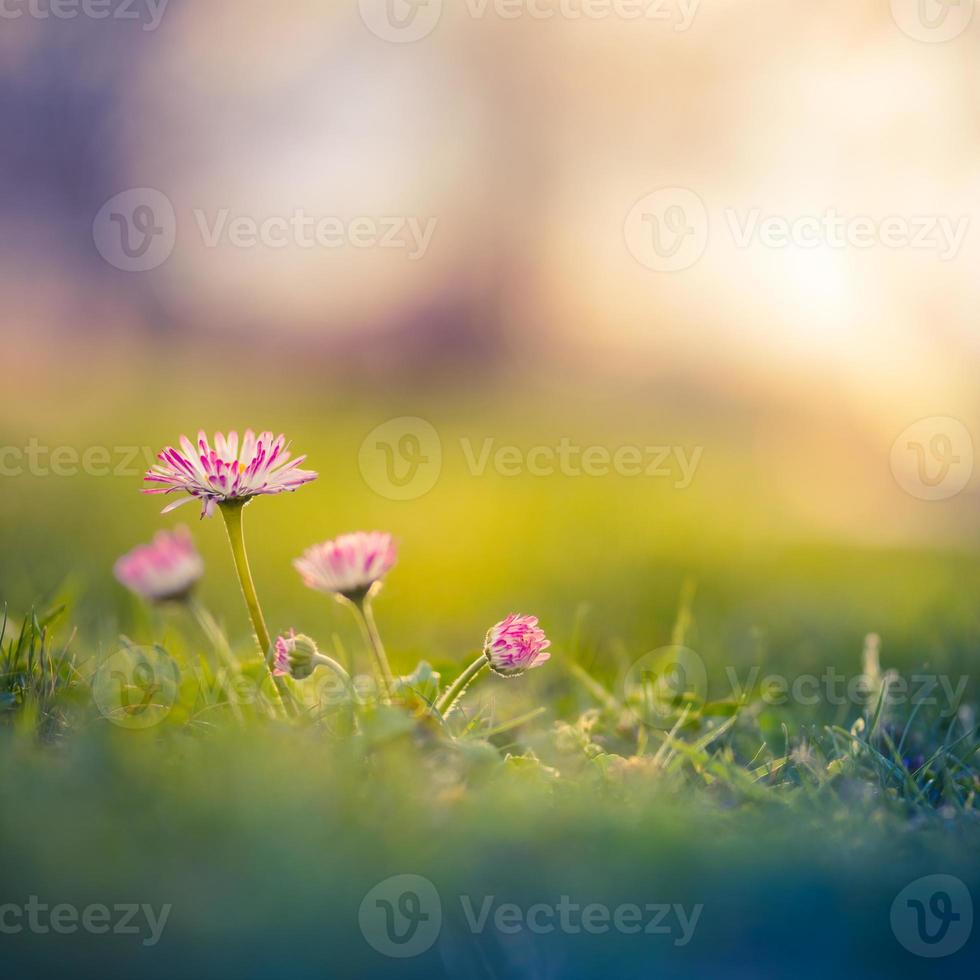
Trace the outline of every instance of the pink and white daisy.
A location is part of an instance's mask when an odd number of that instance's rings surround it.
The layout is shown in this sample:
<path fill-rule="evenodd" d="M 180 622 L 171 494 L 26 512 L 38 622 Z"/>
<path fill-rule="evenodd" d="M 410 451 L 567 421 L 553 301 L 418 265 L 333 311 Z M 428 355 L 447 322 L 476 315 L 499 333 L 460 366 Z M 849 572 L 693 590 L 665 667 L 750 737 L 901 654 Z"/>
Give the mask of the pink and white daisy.
<path fill-rule="evenodd" d="M 340 595 L 350 599 L 358 599 L 370 592 L 397 562 L 397 548 L 391 535 L 382 531 L 346 533 L 333 540 L 309 547 L 293 564 L 307 587 L 328 594 Z"/>
<path fill-rule="evenodd" d="M 211 447 L 205 432 L 199 431 L 196 446 L 185 436 L 180 437 L 180 451 L 168 446 L 157 456 L 161 462 L 153 465 L 146 473 L 145 481 L 164 485 L 142 491 L 151 494 L 167 494 L 183 491 L 191 495 L 166 506 L 164 514 L 193 499 L 202 500 L 202 517 L 212 516 L 215 504 L 230 501 L 246 501 L 254 496 L 292 491 L 317 478 L 318 473 L 298 468 L 306 457 L 302 456 L 292 459 L 284 435 L 274 437 L 268 430 L 257 435 L 250 429 L 245 432 L 240 448 L 238 433 L 232 430 L 226 438 L 221 432 L 215 434 L 215 449 Z"/>
<path fill-rule="evenodd" d="M 143 598 L 152 601 L 174 600 L 186 597 L 203 574 L 204 564 L 186 528 L 180 527 L 173 532 L 163 531 L 158 532 L 151 543 L 139 546 L 118 559 L 114 567 L 114 574 L 121 584 Z"/>
<path fill-rule="evenodd" d="M 501 675 L 514 676 L 541 665 L 551 657 L 547 650 L 550 644 L 536 617 L 511 614 L 504 620 L 492 627 L 487 633 L 483 652 L 493 671 Z"/>

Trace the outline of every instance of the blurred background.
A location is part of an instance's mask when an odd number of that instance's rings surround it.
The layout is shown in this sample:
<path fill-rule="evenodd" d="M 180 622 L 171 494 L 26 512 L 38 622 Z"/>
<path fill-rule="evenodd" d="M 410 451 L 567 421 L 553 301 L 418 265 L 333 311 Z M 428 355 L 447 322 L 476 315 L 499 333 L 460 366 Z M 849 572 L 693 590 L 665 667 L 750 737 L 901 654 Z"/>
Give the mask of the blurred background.
<path fill-rule="evenodd" d="M 623 790 L 577 743 L 555 762 L 552 735 L 585 732 L 630 665 L 678 637 L 705 661 L 708 697 L 721 702 L 768 674 L 856 677 L 881 647 L 881 669 L 938 674 L 972 704 L 980 636 L 980 511 L 973 450 L 980 428 L 980 127 L 980 20 L 973 0 L 210 0 L 0 0 L 0 615 L 8 604 L 7 645 L 28 610 L 69 605 L 49 649 L 69 645 L 83 674 L 119 648 L 121 633 L 192 663 L 202 634 L 178 610 L 141 607 L 112 577 L 115 558 L 164 527 L 188 524 L 207 564 L 201 594 L 243 659 L 255 653 L 221 522 L 139 493 L 156 452 L 201 429 L 284 432 L 320 479 L 292 494 L 255 500 L 245 513 L 254 577 L 272 631 L 295 627 L 368 669 L 348 612 L 302 586 L 290 562 L 311 544 L 357 528 L 391 530 L 401 550 L 375 609 L 395 669 L 408 672 L 424 657 L 448 679 L 478 651 L 487 627 L 513 611 L 539 615 L 555 656 L 518 683 L 488 677 L 469 697 L 476 716 L 521 726 L 498 730 L 503 777 L 468 769 L 428 739 L 334 742 L 317 729 L 223 727 L 209 709 L 142 733 L 92 721 L 53 745 L 0 738 L 0 900 L 173 902 L 168 938 L 151 953 L 127 937 L 0 936 L 7 976 L 120 974 L 171 977 L 195 960 L 222 976 L 377 975 L 380 961 L 355 924 L 367 890 L 393 872 L 431 875 L 447 902 L 459 894 L 705 903 L 696 950 L 584 936 L 538 944 L 545 960 L 500 976 L 956 976 L 977 942 L 954 960 L 913 958 L 888 913 L 910 884 L 942 871 L 976 884 L 975 779 L 956 813 L 811 760 L 825 723 L 842 725 L 844 752 L 864 702 L 751 703 L 736 740 L 717 743 L 716 761 L 790 755 L 795 779 L 741 796 L 696 763 L 696 793 L 636 766 Z M 481 945 L 467 951 L 448 924 L 438 952 L 383 968 L 391 976 L 490 976 Z M 940 701 L 941 737 L 960 745 L 951 703 Z M 504 959 L 526 959 L 518 936 Z"/>
<path fill-rule="evenodd" d="M 256 427 L 285 432 L 322 478 L 293 497 L 260 500 L 247 513 L 257 581 L 276 626 L 336 616 L 300 587 L 288 562 L 308 544 L 360 526 L 392 529 L 403 546 L 385 610 L 406 651 L 473 648 L 487 623 L 513 608 L 542 612 L 560 637 L 586 604 L 651 646 L 665 641 L 684 579 L 699 582 L 707 608 L 741 605 L 738 621 L 719 619 L 741 637 L 787 602 L 786 635 L 819 635 L 830 602 L 856 658 L 866 629 L 897 633 L 939 601 L 962 607 L 962 642 L 980 632 L 972 607 L 978 522 L 972 443 L 977 413 L 980 132 L 977 127 L 977 32 L 970 3 L 923 20 L 913 2 L 717 0 L 606 3 L 374 2 L 146 1 L 86 9 L 7 4 L 0 29 L 0 225 L 0 468 L 0 593 L 19 606 L 68 587 L 106 599 L 88 625 L 110 639 L 126 602 L 110 573 L 113 558 L 166 523 L 189 522 L 210 566 L 207 599 L 245 632 L 220 526 L 187 509 L 160 519 L 159 500 L 138 494 L 148 457 L 187 431 Z M 556 462 L 561 445 L 594 452 L 592 471 Z"/>

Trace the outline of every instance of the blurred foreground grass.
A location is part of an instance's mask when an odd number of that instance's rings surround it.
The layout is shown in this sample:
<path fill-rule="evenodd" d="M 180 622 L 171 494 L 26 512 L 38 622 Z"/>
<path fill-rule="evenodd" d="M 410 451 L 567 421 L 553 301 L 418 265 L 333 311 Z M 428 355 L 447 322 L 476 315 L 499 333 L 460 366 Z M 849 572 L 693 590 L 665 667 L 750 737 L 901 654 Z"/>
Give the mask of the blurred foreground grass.
<path fill-rule="evenodd" d="M 976 893 L 980 873 L 975 798 L 979 786 L 975 716 L 967 705 L 950 715 L 934 707 L 889 705 L 885 695 L 848 708 L 843 724 L 785 726 L 755 691 L 739 705 L 688 700 L 676 706 L 671 731 L 642 724 L 642 705 L 590 673 L 588 644 L 517 681 L 486 680 L 448 731 L 411 697 L 402 706 L 358 708 L 354 731 L 344 710 L 316 704 L 315 688 L 294 685 L 309 706 L 300 722 L 277 720 L 258 703 L 245 705 L 239 720 L 220 695 L 201 686 L 194 661 L 203 655 L 189 624 L 172 625 L 165 640 L 183 675 L 175 707 L 148 730 L 114 726 L 96 709 L 84 678 L 93 667 L 63 652 L 64 629 L 30 622 L 6 644 L 0 724 L 0 858 L 4 901 L 21 907 L 32 895 L 49 905 L 137 903 L 170 910 L 161 939 L 148 945 L 142 935 L 4 934 L 0 958 L 8 976 L 60 976 L 69 958 L 73 976 L 168 976 L 178 972 L 223 976 L 698 976 L 868 976 L 949 976 L 977 954 L 973 939 L 948 960 L 919 960 L 906 950 L 910 935 L 892 924 L 891 911 L 898 892 L 928 875 L 951 874 Z M 466 909 L 507 904 L 556 907 L 563 901 L 578 906 L 677 906 L 699 917 L 692 934 L 591 931 L 473 930 Z M 443 919 L 437 940 L 410 960 L 387 960 L 375 950 L 385 939 L 361 918 L 362 899 L 379 883 L 400 875 L 421 875 L 437 889 Z"/>

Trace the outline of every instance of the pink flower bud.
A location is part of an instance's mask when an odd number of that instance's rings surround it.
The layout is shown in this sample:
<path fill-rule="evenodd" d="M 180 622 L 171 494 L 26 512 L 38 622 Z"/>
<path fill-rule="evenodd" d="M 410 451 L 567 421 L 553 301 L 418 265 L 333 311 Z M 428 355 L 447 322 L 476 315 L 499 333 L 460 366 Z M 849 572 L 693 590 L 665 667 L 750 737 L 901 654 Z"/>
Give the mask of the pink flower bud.
<path fill-rule="evenodd" d="M 512 614 L 490 629 L 486 636 L 484 652 L 492 670 L 501 675 L 514 676 L 541 665 L 551 657 L 546 649 L 551 645 L 543 630 L 538 627 L 537 617 Z"/>

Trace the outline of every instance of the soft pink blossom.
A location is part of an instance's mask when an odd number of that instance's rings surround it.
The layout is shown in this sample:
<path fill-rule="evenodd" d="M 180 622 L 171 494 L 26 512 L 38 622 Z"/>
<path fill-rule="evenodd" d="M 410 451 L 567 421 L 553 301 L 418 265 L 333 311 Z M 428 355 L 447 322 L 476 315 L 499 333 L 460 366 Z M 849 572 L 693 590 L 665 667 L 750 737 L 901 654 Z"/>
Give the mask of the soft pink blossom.
<path fill-rule="evenodd" d="M 158 532 L 151 543 L 139 546 L 118 559 L 114 567 L 115 576 L 124 586 L 145 599 L 156 601 L 180 598 L 188 594 L 203 573 L 204 567 L 203 562 L 186 528 L 180 527 L 173 532 L 163 531 Z"/>
<path fill-rule="evenodd" d="M 310 547 L 293 563 L 306 586 L 320 592 L 355 598 L 366 593 L 389 572 L 397 560 L 397 548 L 390 534 L 375 531 L 344 534 L 333 540 Z"/>
<path fill-rule="evenodd" d="M 538 627 L 537 617 L 512 614 L 490 629 L 486 636 L 484 651 L 492 670 L 502 675 L 516 675 L 541 665 L 551 657 L 546 649 L 551 645 L 543 630 Z"/>
<path fill-rule="evenodd" d="M 195 498 L 202 500 L 202 517 L 211 516 L 216 503 L 234 500 L 245 501 L 257 495 L 294 491 L 317 477 L 315 472 L 298 468 L 306 457 L 291 458 L 284 435 L 274 437 L 268 430 L 257 435 L 250 429 L 245 432 L 240 448 L 238 433 L 232 430 L 226 438 L 221 432 L 215 433 L 215 448 L 212 449 L 205 432 L 199 431 L 196 446 L 185 436 L 180 437 L 180 451 L 172 447 L 165 448 L 158 456 L 159 461 L 146 472 L 145 481 L 163 485 L 143 490 L 144 494 L 164 494 L 186 491 L 190 496 L 166 506 L 165 513 Z"/>

